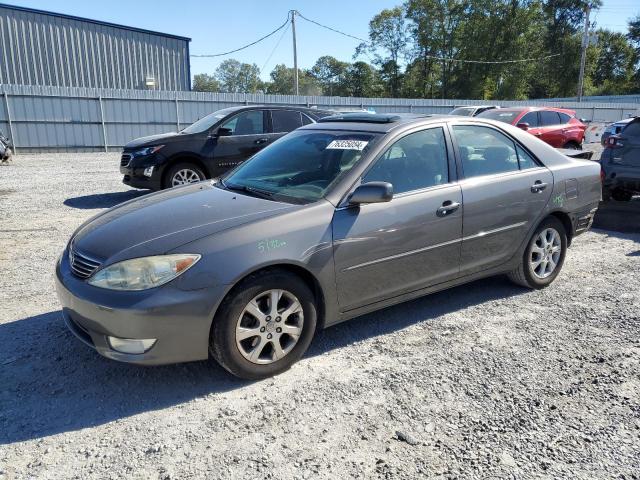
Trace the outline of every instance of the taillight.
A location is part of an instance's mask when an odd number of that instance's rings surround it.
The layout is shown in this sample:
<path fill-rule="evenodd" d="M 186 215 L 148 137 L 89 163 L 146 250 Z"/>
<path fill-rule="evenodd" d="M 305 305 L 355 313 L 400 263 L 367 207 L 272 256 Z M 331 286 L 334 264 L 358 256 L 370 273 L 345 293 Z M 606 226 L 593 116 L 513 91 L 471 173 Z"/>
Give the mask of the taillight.
<path fill-rule="evenodd" d="M 604 182 L 606 175 L 603 168 L 602 169 L 602 165 L 601 168 L 600 175 L 601 183 L 605 183 Z"/>
<path fill-rule="evenodd" d="M 605 143 L 605 148 L 610 148 L 614 149 L 623 147 L 624 145 L 621 138 L 617 136 L 611 135 L 613 136 L 608 137 Z"/>

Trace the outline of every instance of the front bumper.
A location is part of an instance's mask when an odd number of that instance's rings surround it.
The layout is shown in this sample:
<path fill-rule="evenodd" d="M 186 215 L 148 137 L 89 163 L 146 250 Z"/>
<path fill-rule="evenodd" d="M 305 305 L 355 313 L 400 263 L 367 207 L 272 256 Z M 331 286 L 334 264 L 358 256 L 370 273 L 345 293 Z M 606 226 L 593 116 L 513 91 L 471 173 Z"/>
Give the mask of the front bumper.
<path fill-rule="evenodd" d="M 76 337 L 105 357 L 115 360 L 143 365 L 159 365 L 208 359 L 209 334 L 214 311 L 224 294 L 224 286 L 195 290 L 181 290 L 172 286 L 171 282 L 161 287 L 139 292 L 119 292 L 93 287 L 73 275 L 63 254 L 56 268 L 55 282 L 58 297 L 62 307 L 62 316 L 67 326 Z M 158 339 L 152 348 L 141 354 L 125 354 L 112 349 L 107 339 L 108 336 L 130 339 Z"/>
<path fill-rule="evenodd" d="M 145 167 L 125 166 L 120 165 L 120 171 L 123 175 L 123 183 L 135 188 L 156 190 L 160 190 L 162 186 L 161 177 L 162 177 L 159 166 L 154 166 L 154 170 L 151 177 L 144 176 Z"/>

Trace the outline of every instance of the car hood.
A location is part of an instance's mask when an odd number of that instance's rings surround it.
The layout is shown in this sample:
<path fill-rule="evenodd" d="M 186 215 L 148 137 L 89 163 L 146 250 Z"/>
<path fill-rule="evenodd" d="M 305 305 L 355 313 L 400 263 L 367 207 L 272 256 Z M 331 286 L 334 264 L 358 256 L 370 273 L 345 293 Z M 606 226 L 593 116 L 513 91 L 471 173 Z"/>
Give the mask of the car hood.
<path fill-rule="evenodd" d="M 131 141 L 124 146 L 124 150 L 129 150 L 141 147 L 152 146 L 157 145 L 161 143 L 166 140 L 172 141 L 176 141 L 182 139 L 183 135 L 176 132 L 170 132 L 166 133 L 147 136 L 138 138 Z"/>
<path fill-rule="evenodd" d="M 77 230 L 72 239 L 74 247 L 80 252 L 103 262 L 112 263 L 126 259 L 144 256 L 163 254 L 182 245 L 212 234 L 256 220 L 297 209 L 301 205 L 292 205 L 248 196 L 215 187 L 208 181 L 143 196 L 107 210 L 88 221 Z"/>

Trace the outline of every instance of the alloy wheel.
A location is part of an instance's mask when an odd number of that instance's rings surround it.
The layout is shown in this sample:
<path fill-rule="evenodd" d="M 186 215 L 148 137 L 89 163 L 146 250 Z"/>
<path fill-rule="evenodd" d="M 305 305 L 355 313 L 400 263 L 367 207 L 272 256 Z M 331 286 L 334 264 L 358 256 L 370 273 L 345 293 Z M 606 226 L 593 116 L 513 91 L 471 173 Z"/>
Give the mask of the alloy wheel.
<path fill-rule="evenodd" d="M 283 358 L 295 347 L 302 333 L 304 318 L 302 306 L 299 300 L 291 293 L 285 290 L 271 289 L 256 296 L 247 304 L 238 318 L 235 335 L 237 347 L 242 356 L 249 361 L 256 364 L 270 364 Z"/>
<path fill-rule="evenodd" d="M 535 239 L 531 249 L 530 260 L 530 265 L 532 273 L 540 279 L 544 279 L 550 276 L 556 269 L 562 253 L 562 244 L 560 234 L 553 228 L 546 228 L 539 233 Z"/>
<path fill-rule="evenodd" d="M 177 171 L 173 176 L 171 180 L 171 186 L 173 187 L 187 184 L 194 183 L 201 181 L 200 175 L 196 171 L 189 169 L 185 168 Z"/>

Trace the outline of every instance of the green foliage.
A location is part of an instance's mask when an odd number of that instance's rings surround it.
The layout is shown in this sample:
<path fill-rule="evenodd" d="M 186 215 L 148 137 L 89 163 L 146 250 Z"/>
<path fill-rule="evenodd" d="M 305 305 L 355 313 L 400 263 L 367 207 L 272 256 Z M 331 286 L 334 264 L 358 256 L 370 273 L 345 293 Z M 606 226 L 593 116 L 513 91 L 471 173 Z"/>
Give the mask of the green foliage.
<path fill-rule="evenodd" d="M 273 70 L 270 75 L 271 81 L 266 84 L 266 93 L 271 94 L 276 94 L 289 95 L 293 93 L 294 77 L 294 68 L 289 68 L 282 64 L 278 64 Z M 314 77 L 308 71 L 299 69 L 298 73 L 299 93 L 302 95 L 322 95 L 322 88 Z"/>
<path fill-rule="evenodd" d="M 193 91 L 210 92 L 220 92 L 220 84 L 213 75 L 204 74 L 194 74 L 193 85 Z"/>
<path fill-rule="evenodd" d="M 326 55 L 319 58 L 308 73 L 315 79 L 322 89 L 323 95 L 336 96 L 344 96 L 348 95 L 345 86 L 345 77 L 349 64 L 338 60 L 331 56 Z"/>
<path fill-rule="evenodd" d="M 369 22 L 369 40 L 356 48 L 354 63 L 343 62 L 329 55 L 320 57 L 310 70 L 299 69 L 300 94 L 305 95 L 323 95 L 369 97 L 391 96 L 396 97 L 470 99 L 519 99 L 576 96 L 586 4 L 591 5 L 593 18 L 602 0 L 405 0 L 402 5 L 381 11 Z M 584 94 L 619 94 L 640 93 L 640 13 L 628 22 L 628 33 L 624 34 L 602 29 L 598 31 L 598 42 L 587 47 Z M 259 81 L 257 66 L 228 60 L 219 65 L 214 77 L 204 74 L 194 76 L 194 90 L 246 92 L 263 91 L 276 94 L 293 94 L 293 69 L 278 64 L 270 74 L 270 82 Z"/>
<path fill-rule="evenodd" d="M 262 84 L 259 75 L 260 71 L 256 64 L 252 64 L 242 63 L 233 59 L 228 59 L 221 63 L 217 68 L 215 72 L 215 77 L 218 81 L 220 85 L 220 91 L 227 93 L 256 93 L 262 89 Z"/>

